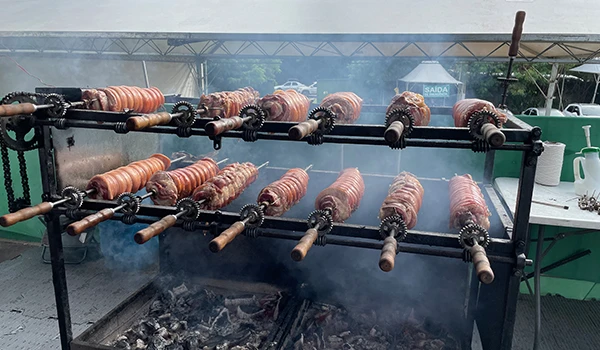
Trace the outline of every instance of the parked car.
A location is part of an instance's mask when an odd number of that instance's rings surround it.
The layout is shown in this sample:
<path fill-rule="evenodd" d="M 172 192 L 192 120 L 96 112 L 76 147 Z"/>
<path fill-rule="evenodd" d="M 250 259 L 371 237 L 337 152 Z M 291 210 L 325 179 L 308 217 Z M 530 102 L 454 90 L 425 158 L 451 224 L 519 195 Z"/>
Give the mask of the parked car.
<path fill-rule="evenodd" d="M 533 108 L 529 108 L 522 112 L 523 115 L 540 116 L 544 116 L 548 113 L 546 113 L 546 108 L 544 107 L 537 107 L 539 108 L 531 107 Z M 552 108 L 551 111 L 550 116 L 566 116 L 560 110 Z"/>
<path fill-rule="evenodd" d="M 585 117 L 600 117 L 600 105 L 596 104 L 582 103 L 574 103 L 568 105 L 563 112 L 566 116 Z"/>
<path fill-rule="evenodd" d="M 309 86 L 308 86 L 300 91 L 303 94 L 307 96 L 316 96 L 317 94 L 317 82 L 314 82 L 314 83 Z"/>
<path fill-rule="evenodd" d="M 285 90 L 292 89 L 297 91 L 301 93 L 303 90 L 308 88 L 309 87 L 299 82 L 295 80 L 288 80 L 288 81 L 281 85 L 274 86 L 275 91 L 276 90 Z"/>

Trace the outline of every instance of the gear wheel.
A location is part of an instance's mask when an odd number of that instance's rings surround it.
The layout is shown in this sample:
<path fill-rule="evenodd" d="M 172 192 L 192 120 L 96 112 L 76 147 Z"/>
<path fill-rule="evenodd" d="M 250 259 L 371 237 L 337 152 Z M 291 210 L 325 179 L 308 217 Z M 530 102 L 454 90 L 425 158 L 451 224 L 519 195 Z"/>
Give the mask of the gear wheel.
<path fill-rule="evenodd" d="M 4 140 L 6 145 L 13 150 L 22 151 L 27 151 L 37 148 L 38 144 L 38 140 L 35 135 L 29 140 L 25 139 L 26 135 L 33 129 L 32 118 L 29 116 L 18 115 L 16 116 L 6 117 L 0 118 L 0 130 L 1 136 Z M 36 104 L 36 95 L 23 92 L 17 92 L 6 95 L 2 100 L 2 104 L 12 104 L 16 102 L 21 103 L 31 103 Z M 8 133 L 10 132 L 15 132 L 15 137 Z"/>
<path fill-rule="evenodd" d="M 172 109 L 172 114 L 181 113 L 183 114 L 175 119 L 174 117 L 175 123 L 179 126 L 185 126 L 189 127 L 193 125 L 195 121 L 196 114 L 196 110 L 192 104 L 186 101 L 180 101 L 175 103 Z"/>
<path fill-rule="evenodd" d="M 333 228 L 333 220 L 331 215 L 328 211 L 324 210 L 315 210 L 309 214 L 307 221 L 308 228 L 314 228 L 318 225 L 320 226 L 317 230 L 320 236 L 330 233 Z"/>
<path fill-rule="evenodd" d="M 482 126 L 486 123 L 490 123 L 494 124 L 497 128 L 501 128 L 501 123 L 499 118 L 496 113 L 484 109 L 474 112 L 469 118 L 467 126 L 471 135 L 475 138 L 480 140 L 484 140 L 483 134 L 480 132 Z"/>
<path fill-rule="evenodd" d="M 121 210 L 124 214 L 128 214 L 132 215 L 136 214 L 139 210 L 141 202 L 140 198 L 134 194 L 130 192 L 124 192 L 117 197 L 117 201 L 118 205 L 126 204 L 126 206 Z"/>
<path fill-rule="evenodd" d="M 76 188 L 72 186 L 66 186 L 61 192 L 61 196 L 64 198 L 69 198 L 69 200 L 63 204 L 70 209 L 79 209 L 82 205 L 84 200 L 84 196 L 83 192 Z"/>
<path fill-rule="evenodd" d="M 481 226 L 473 223 L 469 223 L 460 230 L 459 235 L 459 242 L 462 247 L 466 249 L 473 246 L 473 240 L 476 240 L 477 243 L 484 248 L 485 248 L 489 245 L 490 241 L 489 235 L 486 229 Z"/>
<path fill-rule="evenodd" d="M 200 212 L 200 206 L 197 202 L 190 198 L 185 198 L 178 201 L 176 206 L 179 211 L 185 211 L 186 213 L 181 216 L 181 219 L 187 221 L 192 221 L 196 220 L 199 216 Z"/>
<path fill-rule="evenodd" d="M 379 229 L 380 234 L 383 239 L 389 237 L 391 232 L 394 232 L 393 236 L 398 241 L 402 241 L 406 238 L 407 234 L 407 227 L 403 219 L 400 215 L 394 215 L 386 217 L 382 220 Z"/>
<path fill-rule="evenodd" d="M 324 134 L 328 134 L 332 131 L 335 126 L 335 120 L 336 116 L 329 108 L 321 107 L 317 107 L 311 111 L 308 118 L 316 120 L 321 120 L 319 127 L 315 133 Z"/>
<path fill-rule="evenodd" d="M 253 228 L 260 227 L 264 222 L 265 217 L 263 212 L 259 206 L 255 204 L 246 204 L 241 208 L 240 213 L 240 219 L 242 220 L 249 219 L 247 223 L 246 222 L 246 227 L 255 227 Z"/>
<path fill-rule="evenodd" d="M 393 122 L 398 121 L 404 124 L 405 129 L 404 130 L 404 136 L 408 135 L 414 130 L 415 120 L 408 108 L 405 107 L 401 108 L 395 109 L 386 115 L 385 125 L 387 129 Z"/>
<path fill-rule="evenodd" d="M 44 104 L 53 105 L 53 107 L 45 109 L 45 111 L 48 116 L 52 118 L 60 118 L 64 117 L 67 111 L 66 104 L 64 97 L 58 94 L 51 93 L 47 95 L 44 100 Z"/>
<path fill-rule="evenodd" d="M 265 117 L 265 112 L 258 105 L 250 104 L 245 106 L 240 110 L 239 117 L 244 118 L 249 117 L 251 118 L 243 123 L 243 128 L 246 130 L 258 130 L 264 125 Z"/>

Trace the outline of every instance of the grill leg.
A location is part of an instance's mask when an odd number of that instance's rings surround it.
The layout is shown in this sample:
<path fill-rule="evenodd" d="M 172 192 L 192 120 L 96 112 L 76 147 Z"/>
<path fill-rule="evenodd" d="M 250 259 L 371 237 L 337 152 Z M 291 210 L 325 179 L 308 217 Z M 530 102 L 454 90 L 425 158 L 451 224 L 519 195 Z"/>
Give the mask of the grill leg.
<path fill-rule="evenodd" d="M 538 232 L 538 236 L 536 252 L 535 265 L 535 273 L 534 277 L 535 291 L 535 306 L 536 312 L 535 325 L 534 346 L 534 350 L 538 350 L 540 345 L 541 331 L 541 291 L 540 287 L 541 269 L 541 263 L 543 252 L 544 235 L 545 227 L 544 225 L 540 225 Z"/>
<path fill-rule="evenodd" d="M 61 227 L 58 215 L 49 214 L 48 217 L 47 225 L 52 272 L 52 276 L 56 303 L 61 343 L 62 350 L 70 350 L 70 343 L 72 340 L 72 330 L 66 278 L 64 256 L 61 232 Z"/>

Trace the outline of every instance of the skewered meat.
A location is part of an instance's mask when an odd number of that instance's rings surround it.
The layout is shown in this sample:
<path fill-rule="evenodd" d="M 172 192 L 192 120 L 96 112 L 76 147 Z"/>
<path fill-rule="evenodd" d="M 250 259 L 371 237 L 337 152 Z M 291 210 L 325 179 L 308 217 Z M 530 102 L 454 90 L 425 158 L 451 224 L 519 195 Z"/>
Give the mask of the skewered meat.
<path fill-rule="evenodd" d="M 142 189 L 154 173 L 165 170 L 170 167 L 171 163 L 169 158 L 161 154 L 154 154 L 149 158 L 134 162 L 111 171 L 92 177 L 88 183 L 86 189 L 96 189 L 96 193 L 90 195 L 91 198 L 98 199 L 112 200 L 125 191 L 134 193 Z"/>
<path fill-rule="evenodd" d="M 204 158 L 186 167 L 170 171 L 159 171 L 153 174 L 146 184 L 146 190 L 149 192 L 153 191 L 155 195 L 151 197 L 153 202 L 158 205 L 166 205 L 171 206 L 176 204 L 178 200 L 190 195 L 193 190 L 214 176 L 219 172 L 219 168 L 216 162 L 210 158 Z"/>
<path fill-rule="evenodd" d="M 257 203 L 261 203 L 265 202 L 269 204 L 264 213 L 270 216 L 281 216 L 293 206 L 299 202 L 303 198 L 306 193 L 308 184 L 309 177 L 305 170 L 300 168 L 295 168 L 289 170 L 278 180 L 270 184 L 263 189 L 258 196 Z"/>
<path fill-rule="evenodd" d="M 487 230 L 490 226 L 489 218 L 491 215 L 486 204 L 484 197 L 479 187 L 469 174 L 459 176 L 455 176 L 449 181 L 450 207 L 450 228 L 462 229 L 465 220 L 471 219 L 474 223 L 480 225 Z"/>
<path fill-rule="evenodd" d="M 387 195 L 380 209 L 379 216 L 381 220 L 393 215 L 400 215 L 403 219 L 408 229 L 412 229 L 417 224 L 417 215 L 421 207 L 424 193 L 424 189 L 416 177 L 412 174 L 408 172 L 402 172 L 394 178 L 390 187 Z"/>
<path fill-rule="evenodd" d="M 392 99 L 390 104 L 387 108 L 386 113 L 387 114 L 398 108 L 407 108 L 415 120 L 415 126 L 426 126 L 429 124 L 431 117 L 431 113 L 429 107 L 425 104 L 424 97 L 420 94 L 408 91 L 406 91 L 400 94 L 396 94 Z"/>
<path fill-rule="evenodd" d="M 199 205 L 201 209 L 210 210 L 216 210 L 224 207 L 234 200 L 251 184 L 255 181 L 258 176 L 258 169 L 254 164 L 248 162 L 244 163 L 236 163 L 230 164 L 223 168 L 218 174 L 201 185 L 194 190 L 192 197 L 195 201 L 205 201 Z"/>
<path fill-rule="evenodd" d="M 330 209 L 332 213 L 333 222 L 344 222 L 358 207 L 363 196 L 365 188 L 363 179 L 357 168 L 347 168 L 342 171 L 334 183 L 324 190 L 320 192 L 315 201 L 315 209 L 322 210 Z"/>
<path fill-rule="evenodd" d="M 363 100 L 355 94 L 351 92 L 338 92 L 326 96 L 322 101 L 320 105 L 322 107 L 328 108 L 336 114 L 336 123 L 345 124 L 350 124 L 355 122 L 359 118 Z"/>
<path fill-rule="evenodd" d="M 501 124 L 506 123 L 507 117 L 504 113 L 496 109 L 492 103 L 488 101 L 477 99 L 464 99 L 459 101 L 454 105 L 453 110 L 453 116 L 456 127 L 467 127 L 469 119 L 473 113 L 482 110 L 486 110 L 495 113 L 499 117 Z"/>
<path fill-rule="evenodd" d="M 165 103 L 164 95 L 155 87 L 149 88 L 145 88 L 122 86 L 111 86 L 103 89 L 82 89 L 82 98 L 87 109 L 95 110 L 114 111 L 122 111 L 125 109 L 133 110 L 140 113 L 150 113 L 156 111 L 160 105 Z"/>
<path fill-rule="evenodd" d="M 211 113 L 211 117 L 220 116 L 226 118 L 237 116 L 242 108 L 246 105 L 256 103 L 259 97 L 259 93 L 251 87 L 246 87 L 235 91 L 216 92 L 207 95 L 203 94 L 200 98 L 199 109 L 203 105 L 212 110 L 216 110 L 218 113 Z"/>
<path fill-rule="evenodd" d="M 258 101 L 258 106 L 267 112 L 267 120 L 272 121 L 279 121 L 300 122 L 306 120 L 310 106 L 310 101 L 306 96 L 290 89 L 285 91 L 281 90 L 277 90 L 272 94 L 265 96 Z"/>

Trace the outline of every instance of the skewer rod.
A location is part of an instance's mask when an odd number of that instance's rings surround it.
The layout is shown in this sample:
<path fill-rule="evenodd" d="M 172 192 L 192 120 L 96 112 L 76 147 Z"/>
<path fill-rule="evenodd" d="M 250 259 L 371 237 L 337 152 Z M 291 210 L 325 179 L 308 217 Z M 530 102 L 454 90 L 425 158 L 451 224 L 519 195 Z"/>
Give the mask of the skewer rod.
<path fill-rule="evenodd" d="M 307 172 L 309 171 L 307 170 L 310 170 L 313 166 L 313 164 L 311 164 L 305 168 L 304 171 Z"/>
<path fill-rule="evenodd" d="M 217 161 L 217 165 L 219 165 L 229 160 L 229 158 L 224 158 L 224 159 L 218 162 Z"/>
<path fill-rule="evenodd" d="M 269 164 L 269 161 L 267 161 L 261 165 L 256 168 L 259 169 L 260 169 L 265 166 Z"/>
<path fill-rule="evenodd" d="M 532 200 L 532 203 L 534 203 L 549 206 L 563 209 L 568 210 L 569 208 L 569 206 L 559 204 L 551 203 L 543 201 L 536 200 Z"/>

